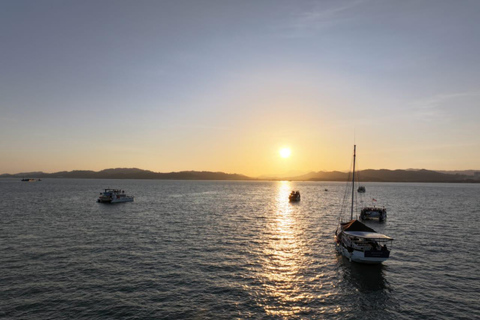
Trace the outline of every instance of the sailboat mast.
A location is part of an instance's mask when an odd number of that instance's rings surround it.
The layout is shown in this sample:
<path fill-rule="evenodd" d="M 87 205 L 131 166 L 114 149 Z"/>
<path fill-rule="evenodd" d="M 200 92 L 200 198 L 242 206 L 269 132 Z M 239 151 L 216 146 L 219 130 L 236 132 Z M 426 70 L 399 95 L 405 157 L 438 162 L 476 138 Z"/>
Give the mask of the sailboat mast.
<path fill-rule="evenodd" d="M 352 183 L 352 194 L 351 211 L 351 220 L 353 220 L 353 216 L 354 202 L 354 195 L 355 183 L 354 185 L 355 179 L 355 169 L 356 151 L 356 145 L 354 145 L 353 165 Z"/>

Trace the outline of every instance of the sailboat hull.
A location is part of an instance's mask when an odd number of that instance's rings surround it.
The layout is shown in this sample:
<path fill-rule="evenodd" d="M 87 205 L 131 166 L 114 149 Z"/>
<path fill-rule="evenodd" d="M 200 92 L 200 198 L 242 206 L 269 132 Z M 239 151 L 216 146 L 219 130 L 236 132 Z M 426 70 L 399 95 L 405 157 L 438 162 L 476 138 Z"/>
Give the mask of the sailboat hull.
<path fill-rule="evenodd" d="M 359 263 L 368 264 L 380 264 L 388 259 L 389 254 L 387 252 L 386 256 L 380 256 L 374 257 L 376 256 L 370 256 L 369 252 L 365 252 L 356 250 L 352 250 L 351 252 L 346 248 L 340 244 L 336 243 L 336 250 L 341 254 L 351 261 Z"/>

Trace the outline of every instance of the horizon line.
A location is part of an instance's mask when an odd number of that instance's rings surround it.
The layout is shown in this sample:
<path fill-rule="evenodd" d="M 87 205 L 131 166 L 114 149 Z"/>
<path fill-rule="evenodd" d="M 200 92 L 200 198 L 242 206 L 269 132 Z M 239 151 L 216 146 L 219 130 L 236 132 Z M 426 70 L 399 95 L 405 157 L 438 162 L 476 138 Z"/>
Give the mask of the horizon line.
<path fill-rule="evenodd" d="M 232 175 L 242 175 L 248 177 L 260 177 L 269 176 L 272 178 L 275 176 L 292 177 L 296 177 L 312 173 L 327 172 L 336 172 L 347 173 L 351 171 L 339 170 L 320 170 L 316 171 L 312 170 L 302 173 L 296 175 L 280 174 L 277 173 L 273 174 L 263 174 L 252 176 L 246 174 L 234 172 L 235 173 L 231 173 L 223 171 L 199 170 L 185 170 L 162 172 L 158 171 L 154 171 L 147 169 L 143 169 L 135 167 L 116 167 L 114 168 L 108 168 L 102 169 L 97 171 L 89 169 L 83 169 L 63 170 L 51 172 L 37 171 L 29 171 L 13 173 L 0 173 L 0 176 L 5 175 L 35 174 L 36 173 L 49 174 L 53 174 L 63 172 L 69 172 L 82 171 L 98 173 L 103 171 L 110 170 L 135 170 L 146 171 L 154 173 L 163 174 L 175 173 L 192 172 L 199 172 L 220 173 Z M 422 170 L 438 172 L 440 173 L 445 172 L 467 172 L 469 171 L 480 172 L 480 169 L 467 169 L 441 170 L 421 168 L 393 169 L 385 169 L 387 168 L 375 169 L 370 168 L 366 169 L 359 170 L 359 172 L 370 170 L 381 171 L 379 170 L 396 171 L 420 171 Z"/>

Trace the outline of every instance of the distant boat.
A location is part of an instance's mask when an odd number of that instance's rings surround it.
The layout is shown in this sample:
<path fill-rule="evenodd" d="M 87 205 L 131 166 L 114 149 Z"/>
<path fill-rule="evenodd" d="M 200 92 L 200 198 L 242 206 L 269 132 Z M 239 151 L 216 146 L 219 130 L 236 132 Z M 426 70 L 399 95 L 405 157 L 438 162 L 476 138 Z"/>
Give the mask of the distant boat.
<path fill-rule="evenodd" d="M 27 182 L 34 182 L 37 180 L 30 178 L 22 178 L 22 180 L 20 181 Z"/>
<path fill-rule="evenodd" d="M 289 201 L 292 202 L 296 202 L 300 201 L 301 195 L 300 197 L 300 192 L 298 191 L 292 191 L 289 196 Z"/>
<path fill-rule="evenodd" d="M 359 193 L 365 193 L 366 192 L 366 188 L 363 186 L 359 186 L 357 190 Z"/>
<path fill-rule="evenodd" d="M 360 217 L 361 220 L 367 220 L 376 219 L 380 222 L 382 222 L 386 220 L 387 214 L 387 210 L 384 208 L 377 207 L 373 206 L 374 207 L 365 207 L 361 210 Z"/>
<path fill-rule="evenodd" d="M 367 226 L 361 222 L 353 218 L 355 182 L 355 169 L 356 147 L 354 145 L 352 184 L 352 196 L 350 221 L 344 222 L 341 221 L 335 233 L 336 250 L 351 261 L 360 263 L 373 264 L 381 263 L 389 258 L 390 254 L 390 250 L 386 244 L 390 245 L 393 239 L 385 235 L 378 233 L 373 229 Z"/>
<path fill-rule="evenodd" d="M 135 201 L 133 196 L 126 195 L 124 191 L 119 189 L 104 189 L 104 192 L 100 193 L 100 197 L 98 198 L 97 202 L 102 203 L 116 203 L 127 202 L 131 202 Z"/>

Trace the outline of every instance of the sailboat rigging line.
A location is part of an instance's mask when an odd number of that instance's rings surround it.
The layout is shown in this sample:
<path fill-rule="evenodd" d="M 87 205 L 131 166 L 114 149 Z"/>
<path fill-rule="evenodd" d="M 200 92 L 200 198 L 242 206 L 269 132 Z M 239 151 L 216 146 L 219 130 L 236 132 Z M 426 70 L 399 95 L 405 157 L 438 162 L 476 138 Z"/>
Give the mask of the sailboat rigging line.
<path fill-rule="evenodd" d="M 354 145 L 353 165 L 353 169 L 352 186 L 352 194 L 351 211 L 351 215 L 350 220 L 353 220 L 353 212 L 355 200 L 355 169 L 356 151 L 356 145 Z"/>
<path fill-rule="evenodd" d="M 360 177 L 360 163 L 358 159 L 356 159 L 356 181 L 358 185 L 360 185 L 360 181 L 362 181 Z"/>
<path fill-rule="evenodd" d="M 342 219 L 342 217 L 345 217 L 347 212 L 347 207 L 349 204 L 349 195 L 350 197 L 349 190 L 349 186 L 351 182 L 352 184 L 352 171 L 348 169 L 348 176 L 346 180 L 346 185 L 344 189 L 344 193 L 341 205 L 341 208 L 338 219 L 340 222 Z M 349 168 L 353 168 L 353 158 L 351 158 L 351 162 Z"/>
<path fill-rule="evenodd" d="M 356 208 L 356 212 L 358 212 L 362 209 L 358 208 L 363 205 L 365 197 L 365 193 L 362 193 L 356 192 L 355 197 L 356 197 L 355 204 Z M 360 168 L 361 168 L 359 159 L 357 157 L 356 162 L 356 181 L 358 188 L 359 186 L 360 188 L 362 179 L 360 177 Z"/>

